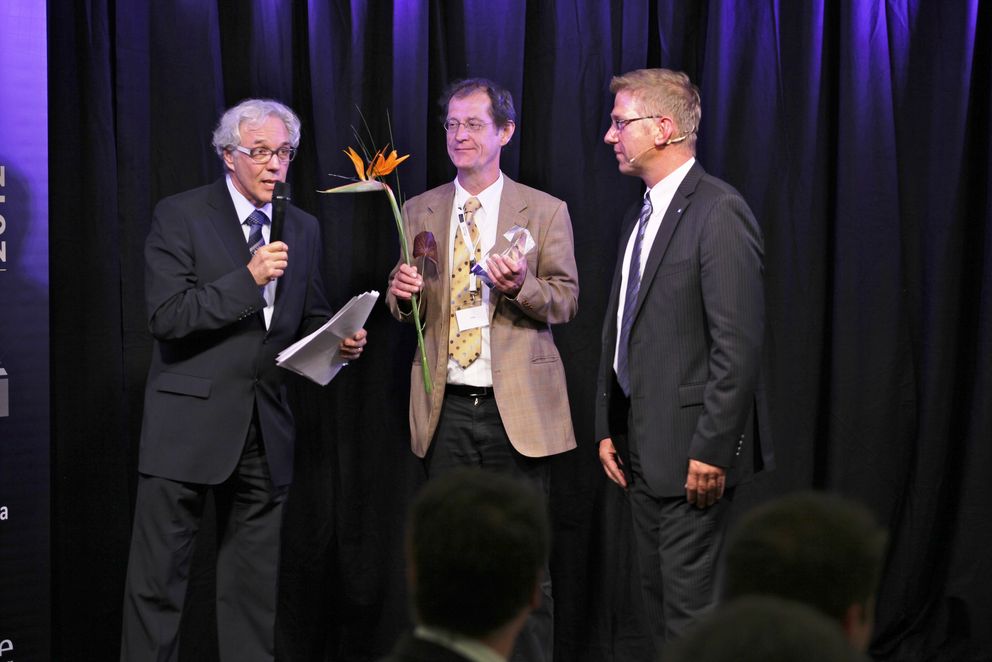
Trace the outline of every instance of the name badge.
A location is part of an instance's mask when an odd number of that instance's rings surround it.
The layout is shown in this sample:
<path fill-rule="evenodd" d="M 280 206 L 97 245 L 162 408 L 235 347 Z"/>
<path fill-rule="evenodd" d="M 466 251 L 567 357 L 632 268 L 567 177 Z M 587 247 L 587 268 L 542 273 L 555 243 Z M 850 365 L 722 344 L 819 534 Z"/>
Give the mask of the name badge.
<path fill-rule="evenodd" d="M 459 330 L 462 331 L 488 326 L 488 318 L 486 306 L 481 305 L 470 308 L 461 309 L 456 311 L 456 318 Z"/>

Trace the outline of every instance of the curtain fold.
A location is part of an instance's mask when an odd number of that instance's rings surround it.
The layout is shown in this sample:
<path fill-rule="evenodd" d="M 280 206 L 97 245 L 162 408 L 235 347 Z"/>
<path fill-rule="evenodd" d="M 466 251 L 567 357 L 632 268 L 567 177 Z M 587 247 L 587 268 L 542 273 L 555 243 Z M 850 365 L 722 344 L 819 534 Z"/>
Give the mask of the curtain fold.
<path fill-rule="evenodd" d="M 891 547 L 880 592 L 873 655 L 878 660 L 992 659 L 992 596 L 988 568 L 992 406 L 992 2 L 766 0 L 747 4 L 686 0 L 388 2 L 259 0 L 242 3 L 84 0 L 49 8 L 53 448 L 54 658 L 106 660 L 116 657 L 144 380 L 151 349 L 143 297 L 143 244 L 153 205 L 164 196 L 210 182 L 223 173 L 209 140 L 220 112 L 248 96 L 274 96 L 294 107 L 304 121 L 301 149 L 289 172 L 294 202 L 321 219 L 328 295 L 338 306 L 360 290 L 384 289 L 399 250 L 388 206 L 380 196 L 326 196 L 318 193 L 352 171 L 342 151 L 360 136 L 413 155 L 398 169 L 407 198 L 452 178 L 437 101 L 447 83 L 466 76 L 490 76 L 512 90 L 518 113 L 517 130 L 501 161 L 506 174 L 566 200 L 572 218 L 581 289 L 578 318 L 553 331 L 564 358 L 578 449 L 552 462 L 557 660 L 642 660 L 648 645 L 637 603 L 626 502 L 599 468 L 591 414 L 601 328 L 623 212 L 640 193 L 639 182 L 620 175 L 604 138 L 612 103 L 610 76 L 647 65 L 684 69 L 701 89 L 703 108 L 697 155 L 703 166 L 743 192 L 764 230 L 770 399 L 779 470 L 738 491 L 738 512 L 782 493 L 815 486 L 863 500 L 890 529 Z M 370 343 L 364 356 L 323 389 L 294 380 L 291 388 L 299 431 L 296 478 L 286 511 L 277 644 L 282 660 L 371 660 L 385 652 L 408 623 L 402 547 L 405 510 L 424 477 L 409 449 L 407 409 L 414 335 L 379 306 L 369 319 Z M 183 654 L 214 660 L 212 536 L 208 530 L 197 554 L 183 635 Z"/>

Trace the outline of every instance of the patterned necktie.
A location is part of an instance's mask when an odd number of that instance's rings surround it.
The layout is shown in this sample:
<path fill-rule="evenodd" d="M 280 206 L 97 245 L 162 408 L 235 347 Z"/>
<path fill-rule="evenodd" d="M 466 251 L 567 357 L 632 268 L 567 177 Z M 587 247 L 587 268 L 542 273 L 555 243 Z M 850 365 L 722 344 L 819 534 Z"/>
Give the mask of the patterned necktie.
<path fill-rule="evenodd" d="M 249 225 L 250 230 L 247 242 L 250 253 L 254 254 L 265 242 L 262 232 L 262 226 L 270 223 L 268 218 L 262 211 L 255 209 L 245 221 Z"/>
<path fill-rule="evenodd" d="M 463 331 L 459 330 L 455 311 L 480 305 L 482 301 L 481 294 L 477 287 L 475 291 L 470 291 L 470 281 L 477 278 L 470 275 L 471 264 L 481 259 L 481 250 L 478 228 L 474 221 L 474 213 L 482 206 L 476 197 L 470 197 L 464 204 L 464 222 L 475 250 L 474 259 L 470 260 L 469 250 L 465 242 L 460 228 L 455 233 L 451 274 L 451 298 L 449 328 L 449 355 L 463 368 L 467 368 L 481 355 L 482 345 L 481 329 L 477 327 Z"/>
<path fill-rule="evenodd" d="M 629 338 L 634 316 L 641 277 L 641 250 L 646 227 L 653 210 L 650 197 L 646 195 L 639 215 L 637 232 L 631 254 L 627 276 L 623 315 L 621 321 L 620 333 L 617 354 L 617 380 L 625 395 L 630 395 L 630 382 L 628 364 L 628 350 Z"/>

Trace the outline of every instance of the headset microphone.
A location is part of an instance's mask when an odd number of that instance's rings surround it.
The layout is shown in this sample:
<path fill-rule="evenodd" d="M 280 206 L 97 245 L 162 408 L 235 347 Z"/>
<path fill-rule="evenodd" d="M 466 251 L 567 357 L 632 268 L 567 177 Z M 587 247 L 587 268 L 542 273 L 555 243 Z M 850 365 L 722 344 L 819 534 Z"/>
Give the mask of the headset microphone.
<path fill-rule="evenodd" d="M 654 149 L 653 144 L 647 148 L 636 155 L 633 158 L 627 159 L 628 165 L 632 165 L 635 161 L 646 153 Z"/>
<path fill-rule="evenodd" d="M 653 144 L 633 157 L 634 158 L 627 159 L 628 165 L 633 165 L 635 161 L 646 153 L 654 148 Z M 688 138 L 689 134 L 685 134 L 677 138 L 669 139 L 662 146 L 666 146 L 682 142 Z"/>

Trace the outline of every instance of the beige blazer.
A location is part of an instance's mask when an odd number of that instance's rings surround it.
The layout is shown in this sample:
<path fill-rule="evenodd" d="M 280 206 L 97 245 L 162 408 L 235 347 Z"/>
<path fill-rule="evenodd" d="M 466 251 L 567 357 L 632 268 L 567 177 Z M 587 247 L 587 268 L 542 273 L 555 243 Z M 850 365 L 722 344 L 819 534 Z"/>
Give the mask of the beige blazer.
<path fill-rule="evenodd" d="M 527 255 L 528 273 L 515 301 L 492 290 L 490 300 L 490 344 L 494 393 L 501 418 L 514 449 L 526 456 L 541 457 L 563 452 L 576 447 L 562 363 L 549 325 L 569 322 L 577 313 L 578 283 L 571 224 L 566 204 L 558 199 L 504 177 L 494 253 L 507 249 L 508 241 L 502 236 L 515 224 L 528 229 L 537 246 Z M 410 199 L 404 206 L 407 237 L 412 247 L 415 236 L 424 231 L 433 232 L 438 248 L 438 265 L 424 273 L 422 313 L 426 351 L 434 385 L 431 395 L 424 393 L 419 351 L 415 352 L 411 374 L 410 419 L 412 452 L 424 458 L 437 427 L 445 391 L 448 356 L 450 282 L 447 251 L 455 184 L 448 183 Z M 408 304 L 401 308 L 395 297 L 387 294 L 386 302 L 396 319 L 412 322 Z"/>

